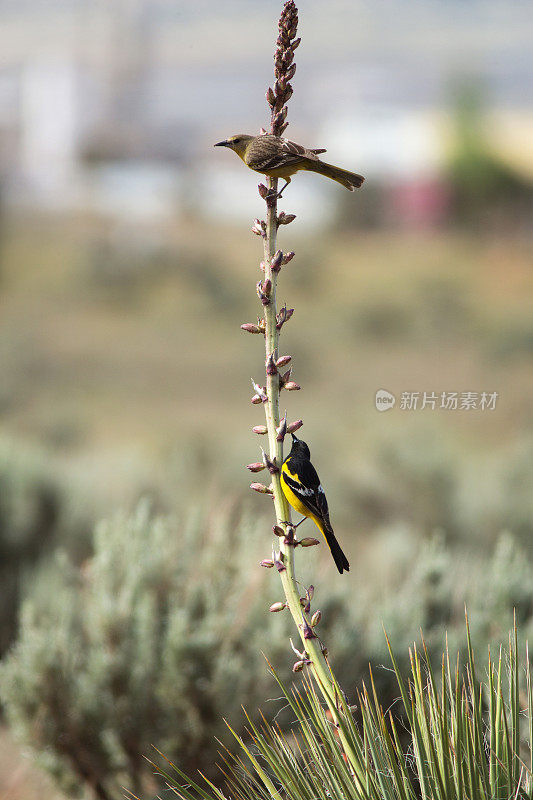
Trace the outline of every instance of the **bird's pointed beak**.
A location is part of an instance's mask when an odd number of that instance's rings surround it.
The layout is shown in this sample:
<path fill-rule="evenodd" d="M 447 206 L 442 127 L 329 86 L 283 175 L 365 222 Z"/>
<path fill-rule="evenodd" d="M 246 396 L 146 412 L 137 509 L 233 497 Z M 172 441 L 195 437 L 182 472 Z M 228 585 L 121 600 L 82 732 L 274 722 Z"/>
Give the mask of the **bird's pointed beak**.
<path fill-rule="evenodd" d="M 302 441 L 297 437 L 296 437 L 294 433 L 291 433 L 292 439 L 294 444 L 294 442 Z"/>
<path fill-rule="evenodd" d="M 229 147 L 230 145 L 230 144 L 228 140 L 224 140 L 214 144 L 214 147 L 223 146 Z"/>

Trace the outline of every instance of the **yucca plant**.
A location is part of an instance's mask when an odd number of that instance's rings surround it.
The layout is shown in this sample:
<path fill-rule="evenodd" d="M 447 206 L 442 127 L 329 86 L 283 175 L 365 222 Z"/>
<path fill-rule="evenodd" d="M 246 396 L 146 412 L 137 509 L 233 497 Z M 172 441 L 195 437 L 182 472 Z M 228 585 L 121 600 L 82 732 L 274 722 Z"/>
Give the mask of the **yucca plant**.
<path fill-rule="evenodd" d="M 341 745 L 338 726 L 324 707 L 310 678 L 305 679 L 301 688 L 288 690 L 272 671 L 295 718 L 290 734 L 265 718 L 259 727 L 248 718 L 248 737 L 235 735 L 236 751 L 221 751 L 221 767 L 226 779 L 225 792 L 205 779 L 193 783 L 174 763 L 161 772 L 168 785 L 181 800 L 266 800 L 274 797 L 307 800 L 326 797 L 345 800 L 495 800 L 531 798 L 533 789 L 532 771 L 533 695 L 529 658 L 523 664 L 519 657 L 516 625 L 506 651 L 501 650 L 495 663 L 489 654 L 485 681 L 478 681 L 467 624 L 468 662 L 463 670 L 451 662 L 447 647 L 443 655 L 440 675 L 436 677 L 424 648 L 422 656 L 415 646 L 411 651 L 411 673 L 404 678 L 391 649 L 390 654 L 399 692 L 398 702 L 392 709 L 383 709 L 370 676 L 370 686 L 360 690 L 357 707 L 349 708 L 338 685 L 337 694 L 343 713 L 344 734 L 356 758 L 348 760 Z"/>

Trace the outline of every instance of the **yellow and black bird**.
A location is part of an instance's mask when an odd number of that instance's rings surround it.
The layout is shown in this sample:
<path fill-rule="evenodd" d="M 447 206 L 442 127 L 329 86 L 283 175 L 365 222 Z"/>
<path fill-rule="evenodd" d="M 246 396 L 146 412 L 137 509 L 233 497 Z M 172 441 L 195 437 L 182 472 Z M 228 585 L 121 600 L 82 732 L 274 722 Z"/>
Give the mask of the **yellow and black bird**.
<path fill-rule="evenodd" d="M 296 511 L 313 520 L 325 538 L 330 549 L 338 571 L 342 574 L 344 570 L 349 571 L 349 563 L 334 534 L 329 518 L 328 506 L 324 490 L 321 484 L 317 473 L 310 460 L 310 451 L 308 445 L 292 433 L 293 443 L 291 451 L 283 463 L 281 471 L 281 484 L 283 492 L 289 503 Z"/>
<path fill-rule="evenodd" d="M 326 152 L 326 149 L 308 149 L 285 138 L 269 134 L 254 136 L 243 134 L 238 134 L 213 145 L 227 147 L 235 151 L 249 168 L 270 177 L 284 179 L 286 182 L 278 194 L 278 198 L 291 180 L 291 176 L 301 170 L 316 172 L 338 182 L 351 191 L 361 186 L 364 181 L 364 177 L 324 162 L 318 158 L 318 154 Z"/>

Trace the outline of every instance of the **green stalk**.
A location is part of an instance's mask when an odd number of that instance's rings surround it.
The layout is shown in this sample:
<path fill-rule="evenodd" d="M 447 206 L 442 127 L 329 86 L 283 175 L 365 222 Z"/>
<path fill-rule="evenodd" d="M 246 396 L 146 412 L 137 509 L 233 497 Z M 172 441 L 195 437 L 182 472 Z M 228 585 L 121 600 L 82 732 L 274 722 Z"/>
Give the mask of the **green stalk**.
<path fill-rule="evenodd" d="M 336 709 L 334 686 L 327 673 L 318 638 L 308 639 L 304 638 L 303 619 L 310 628 L 310 620 L 302 608 L 295 573 L 294 545 L 288 543 L 289 537 L 280 538 L 280 550 L 285 568 L 280 574 L 287 604 L 299 632 L 305 650 L 309 656 L 312 671 L 328 704 Z M 272 354 L 275 361 L 278 356 L 279 334 L 277 323 L 276 293 L 278 272 L 271 269 L 272 259 L 276 251 L 277 229 L 277 178 L 270 178 L 267 201 L 266 232 L 264 238 L 264 257 L 265 279 L 270 279 L 272 286 L 269 304 L 265 306 L 265 354 L 266 360 Z M 283 462 L 283 442 L 277 442 L 277 430 L 280 424 L 279 401 L 279 374 L 266 375 L 266 388 L 267 402 L 264 403 L 271 461 L 279 468 Z M 272 488 L 277 524 L 287 530 L 291 529 L 286 523 L 290 522 L 290 508 L 281 488 L 280 471 L 272 474 Z"/>

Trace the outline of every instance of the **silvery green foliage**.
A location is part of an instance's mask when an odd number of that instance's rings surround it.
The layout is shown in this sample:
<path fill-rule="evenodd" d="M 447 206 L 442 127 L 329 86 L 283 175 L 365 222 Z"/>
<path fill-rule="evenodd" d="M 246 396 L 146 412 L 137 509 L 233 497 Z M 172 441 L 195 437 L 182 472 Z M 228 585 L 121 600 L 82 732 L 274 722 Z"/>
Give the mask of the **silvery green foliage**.
<path fill-rule="evenodd" d="M 77 503 L 78 496 L 59 472 L 52 469 L 49 459 L 29 448 L 0 439 L 0 654 L 6 651 L 16 633 L 19 605 L 25 590 L 25 584 L 32 581 L 37 562 L 58 545 L 68 532 L 70 549 L 78 553 L 83 551 L 83 541 L 85 533 L 84 513 Z"/>
<path fill-rule="evenodd" d="M 265 701 L 277 695 L 261 654 L 262 650 L 287 679 L 293 659 L 288 644 L 291 627 L 287 614 L 268 614 L 269 603 L 281 599 L 276 572 L 257 566 L 272 544 L 267 521 L 243 516 L 215 502 L 213 510 L 195 505 L 180 518 L 154 518 L 144 503 L 133 516 L 118 516 L 99 525 L 94 536 L 94 556 L 77 569 L 64 554 L 42 569 L 23 608 L 20 639 L 0 670 L 0 692 L 11 724 L 68 791 L 88 785 L 103 799 L 120 794 L 122 784 L 138 792 L 150 790 L 151 768 L 144 758 L 155 745 L 191 775 L 199 768 L 218 781 L 216 736 L 228 741 L 223 717 L 237 727 L 243 723 L 241 703 L 252 712 L 260 705 L 268 715 L 280 707 Z M 422 627 L 431 659 L 439 659 L 446 629 L 451 649 L 464 646 L 464 602 L 468 604 L 473 651 L 485 658 L 488 643 L 505 640 L 516 604 L 523 639 L 533 634 L 533 591 L 530 560 L 510 534 L 502 533 L 495 548 L 484 555 L 449 546 L 441 533 L 422 543 L 420 533 L 402 526 L 377 532 L 372 543 L 382 569 L 388 571 L 379 585 L 377 569 L 355 563 L 350 583 L 319 576 L 312 609 L 321 608 L 323 618 L 317 630 L 327 643 L 335 671 L 352 702 L 371 661 L 383 702 L 393 703 L 398 691 L 392 672 L 379 666 L 389 662 L 383 630 L 384 625 L 403 668 L 408 666 L 408 649 Z M 303 574 L 317 575 L 316 550 L 297 552 L 304 565 Z M 276 719 L 284 726 L 289 720 L 283 715 Z M 378 553 L 387 553 L 388 564 Z"/>
<path fill-rule="evenodd" d="M 38 752 L 41 761 L 70 790 L 88 784 L 102 798 L 119 795 L 123 785 L 142 792 L 152 771 L 144 757 L 155 745 L 192 772 L 199 768 L 212 775 L 217 747 L 214 736 L 227 737 L 222 717 L 238 718 L 243 698 L 253 705 L 263 701 L 273 689 L 261 650 L 268 648 L 269 656 L 288 649 L 280 615 L 269 615 L 257 563 L 257 546 L 266 536 L 248 519 L 233 520 L 231 513 L 219 509 L 209 515 L 197 509 L 188 519 L 152 518 L 147 504 L 141 504 L 133 516 L 118 516 L 97 526 L 94 539 L 94 556 L 75 570 L 63 556 L 41 576 L 35 588 L 34 598 L 24 602 L 20 639 L 0 669 L 0 689 L 9 720 L 20 736 Z"/>

